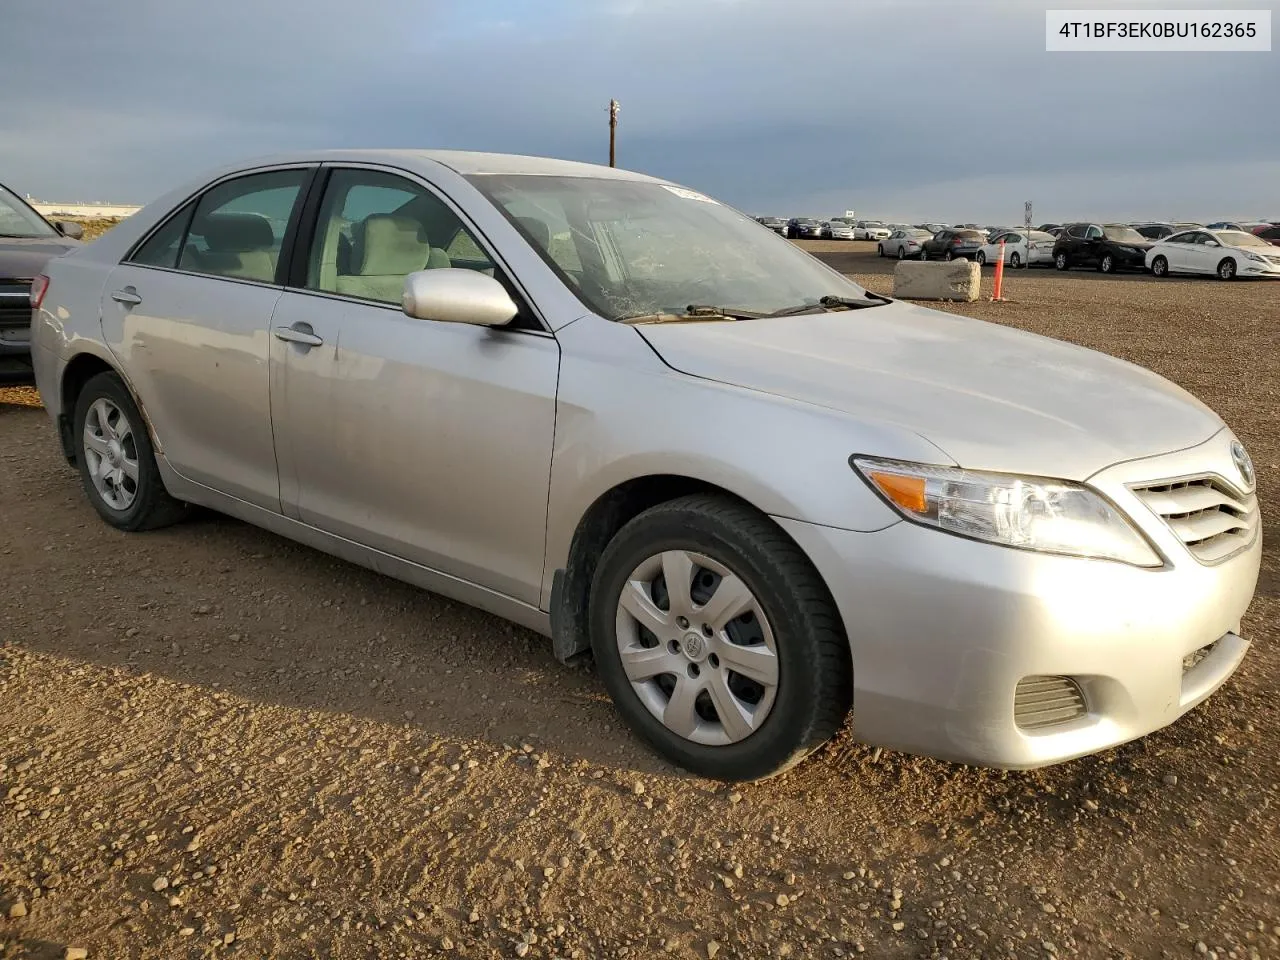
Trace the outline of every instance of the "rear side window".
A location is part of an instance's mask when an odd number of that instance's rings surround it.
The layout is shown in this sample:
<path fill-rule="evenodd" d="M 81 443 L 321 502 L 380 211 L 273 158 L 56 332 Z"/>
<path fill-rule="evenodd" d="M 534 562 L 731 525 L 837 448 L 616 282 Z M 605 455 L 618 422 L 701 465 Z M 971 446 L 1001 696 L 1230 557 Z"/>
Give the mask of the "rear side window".
<path fill-rule="evenodd" d="M 299 200 L 302 186 L 308 174 L 306 170 L 285 170 L 250 175 L 221 183 L 207 191 L 196 205 L 178 261 L 178 269 L 212 275 L 274 283 L 285 234 Z"/>
<path fill-rule="evenodd" d="M 172 268 L 176 266 L 180 248 L 196 205 L 195 201 L 191 201 L 173 215 L 138 248 L 130 259 L 133 263 L 150 266 Z"/>

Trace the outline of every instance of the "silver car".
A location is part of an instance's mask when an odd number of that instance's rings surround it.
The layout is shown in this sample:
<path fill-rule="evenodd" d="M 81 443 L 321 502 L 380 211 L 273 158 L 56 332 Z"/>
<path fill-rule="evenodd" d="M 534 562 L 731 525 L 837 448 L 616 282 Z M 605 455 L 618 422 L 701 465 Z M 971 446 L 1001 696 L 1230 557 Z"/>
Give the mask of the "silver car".
<path fill-rule="evenodd" d="M 1209 695 L 1239 667 L 1248 647 L 1239 626 L 1257 581 L 1262 544 L 1253 468 L 1241 444 L 1215 414 L 1179 388 L 1133 365 L 1057 341 L 872 295 L 743 215 L 694 190 L 635 173 L 561 161 L 464 153 L 354 151 L 296 155 L 226 170 L 173 191 L 95 242 L 53 262 L 32 288 L 34 357 L 40 392 L 92 506 L 108 524 L 137 532 L 181 520 L 189 504 L 204 505 L 546 633 L 562 661 L 589 653 L 625 721 L 669 759 L 708 777 L 751 780 L 782 771 L 832 736 L 852 708 L 856 735 L 873 744 L 977 764 L 1027 769 L 1099 750 L 1167 725 Z"/>

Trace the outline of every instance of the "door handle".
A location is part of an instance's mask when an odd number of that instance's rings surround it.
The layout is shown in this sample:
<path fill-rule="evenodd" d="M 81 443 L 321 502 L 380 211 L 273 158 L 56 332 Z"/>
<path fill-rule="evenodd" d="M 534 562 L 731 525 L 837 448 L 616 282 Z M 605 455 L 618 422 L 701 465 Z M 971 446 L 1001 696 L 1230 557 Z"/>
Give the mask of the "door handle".
<path fill-rule="evenodd" d="M 111 298 L 119 303 L 132 306 L 142 303 L 142 299 L 136 292 L 135 288 L 129 286 L 119 290 L 115 291 L 110 294 Z"/>
<path fill-rule="evenodd" d="M 275 326 L 273 333 L 277 339 L 310 347 L 318 346 L 323 344 L 323 339 L 312 332 L 307 325 L 297 324 L 291 326 Z"/>

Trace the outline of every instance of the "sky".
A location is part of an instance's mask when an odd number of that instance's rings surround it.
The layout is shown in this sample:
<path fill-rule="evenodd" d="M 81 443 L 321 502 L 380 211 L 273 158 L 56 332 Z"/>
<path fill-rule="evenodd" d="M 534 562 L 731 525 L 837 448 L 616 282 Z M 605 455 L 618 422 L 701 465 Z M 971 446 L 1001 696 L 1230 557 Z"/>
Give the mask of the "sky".
<path fill-rule="evenodd" d="M 478 0 L 3 0 L 7 27 L 0 29 L 0 183 L 44 200 L 143 203 L 213 167 L 282 150 L 345 147 L 419 147 L 488 150 L 607 162 L 609 98 L 619 99 L 618 164 L 689 185 L 753 214 L 833 216 L 848 211 L 889 220 L 1019 223 L 1030 199 L 1035 221 L 1280 217 L 1280 47 L 1269 53 L 1047 53 L 1044 9 L 1109 5 L 1102 0 Z M 1280 28 L 1276 0 L 1127 2 L 1123 7 L 1268 8 Z"/>

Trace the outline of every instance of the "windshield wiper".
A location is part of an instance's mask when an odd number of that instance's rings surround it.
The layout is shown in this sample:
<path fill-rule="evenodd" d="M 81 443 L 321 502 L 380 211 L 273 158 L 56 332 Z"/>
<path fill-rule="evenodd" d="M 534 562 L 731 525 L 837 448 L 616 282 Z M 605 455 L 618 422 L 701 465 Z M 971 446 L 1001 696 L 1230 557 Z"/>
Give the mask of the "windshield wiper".
<path fill-rule="evenodd" d="M 816 303 L 801 304 L 774 312 L 769 316 L 776 317 L 798 315 L 820 310 L 858 309 L 879 306 L 893 301 L 889 298 L 866 290 L 864 298 L 855 298 L 832 295 L 821 296 Z"/>
<path fill-rule="evenodd" d="M 655 313 L 619 318 L 618 322 L 630 324 L 713 321 L 731 321 L 763 318 L 771 314 L 739 308 L 692 304 L 685 308 L 684 313 Z"/>

